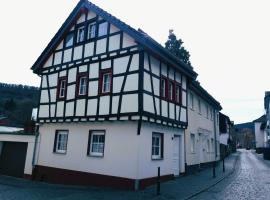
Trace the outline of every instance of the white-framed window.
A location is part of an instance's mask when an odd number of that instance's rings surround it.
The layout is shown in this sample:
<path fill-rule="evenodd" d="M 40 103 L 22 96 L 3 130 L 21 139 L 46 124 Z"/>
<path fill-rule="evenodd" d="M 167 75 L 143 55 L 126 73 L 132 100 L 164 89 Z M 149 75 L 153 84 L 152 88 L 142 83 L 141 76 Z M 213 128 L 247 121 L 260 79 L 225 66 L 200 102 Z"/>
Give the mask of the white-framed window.
<path fill-rule="evenodd" d="M 97 37 L 96 36 L 96 23 L 91 23 L 93 24 L 89 24 L 88 27 L 88 33 L 87 38 L 90 39 Z"/>
<path fill-rule="evenodd" d="M 168 96 L 169 100 L 173 101 L 173 97 L 174 87 L 174 83 L 171 81 L 169 81 L 168 86 Z"/>
<path fill-rule="evenodd" d="M 190 95 L 189 94 L 190 98 L 190 108 L 193 109 L 194 109 L 194 98 L 193 93 L 189 93 Z"/>
<path fill-rule="evenodd" d="M 206 105 L 206 117 L 208 120 L 209 116 L 209 107 L 207 103 Z"/>
<path fill-rule="evenodd" d="M 65 41 L 65 47 L 69 47 L 73 45 L 74 38 L 74 34 L 72 33 L 71 33 L 67 35 Z"/>
<path fill-rule="evenodd" d="M 192 134 L 191 132 L 190 137 L 190 141 L 191 149 L 191 153 L 195 153 L 195 134 Z"/>
<path fill-rule="evenodd" d="M 68 131 L 66 130 L 57 130 L 55 135 L 54 150 L 55 153 L 60 153 L 65 154 L 67 150 L 68 135 Z"/>
<path fill-rule="evenodd" d="M 79 27 L 77 31 L 77 43 L 85 41 L 84 40 L 85 30 L 84 26 L 80 27 Z"/>
<path fill-rule="evenodd" d="M 160 96 L 164 98 L 166 98 L 166 79 L 165 78 L 161 78 L 161 84 L 160 88 L 161 86 L 160 93 L 161 93 Z"/>
<path fill-rule="evenodd" d="M 110 71 L 105 71 L 101 73 L 102 79 L 101 84 L 102 82 L 101 89 L 101 93 L 109 93 L 111 90 L 112 74 L 112 72 Z"/>
<path fill-rule="evenodd" d="M 162 159 L 163 157 L 163 135 L 160 133 L 153 133 L 152 136 L 152 159 Z"/>
<path fill-rule="evenodd" d="M 200 115 L 201 113 L 201 101 L 198 97 L 198 109 Z"/>
<path fill-rule="evenodd" d="M 59 83 L 58 88 L 58 98 L 60 98 L 60 99 L 65 97 L 66 93 L 66 86 L 67 82 L 66 78 L 62 78 L 60 79 L 58 85 Z"/>
<path fill-rule="evenodd" d="M 79 87 L 78 85 L 79 88 L 78 95 L 86 95 L 87 91 L 87 80 L 88 82 L 87 76 L 82 76 L 80 77 L 79 78 Z"/>
<path fill-rule="evenodd" d="M 104 23 L 99 24 L 98 36 L 100 37 L 101 36 L 107 35 L 108 31 L 108 23 L 106 22 L 102 22 Z"/>
<path fill-rule="evenodd" d="M 105 137 L 105 131 L 102 131 L 99 130 L 95 131 L 90 131 L 89 138 L 88 151 L 88 155 L 93 156 L 100 156 L 100 157 L 104 156 Z"/>
<path fill-rule="evenodd" d="M 210 108 L 210 119 L 213 120 L 213 110 L 214 109 Z"/>

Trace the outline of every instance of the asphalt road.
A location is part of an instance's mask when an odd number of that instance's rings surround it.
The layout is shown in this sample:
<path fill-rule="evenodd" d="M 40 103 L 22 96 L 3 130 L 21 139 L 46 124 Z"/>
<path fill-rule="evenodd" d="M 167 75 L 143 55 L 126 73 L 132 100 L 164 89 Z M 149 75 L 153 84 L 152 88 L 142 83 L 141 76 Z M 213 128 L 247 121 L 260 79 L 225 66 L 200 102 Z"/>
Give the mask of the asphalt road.
<path fill-rule="evenodd" d="M 249 150 L 240 150 L 241 153 L 239 158 L 235 172 L 230 176 L 218 184 L 208 190 L 191 199 L 193 200 L 270 200 L 270 161 L 263 160 L 262 155 L 256 155 L 253 151 Z"/>

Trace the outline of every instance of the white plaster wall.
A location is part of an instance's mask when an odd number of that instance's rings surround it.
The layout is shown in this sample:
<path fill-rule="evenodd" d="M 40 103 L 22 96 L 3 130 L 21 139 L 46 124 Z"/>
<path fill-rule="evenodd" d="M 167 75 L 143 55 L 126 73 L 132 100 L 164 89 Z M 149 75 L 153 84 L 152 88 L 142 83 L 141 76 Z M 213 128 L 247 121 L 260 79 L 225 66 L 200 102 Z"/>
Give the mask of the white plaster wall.
<path fill-rule="evenodd" d="M 189 105 L 188 110 L 188 127 L 186 131 L 186 135 L 185 139 L 186 145 L 186 157 L 187 165 L 192 165 L 199 164 L 200 162 L 200 150 L 201 152 L 200 139 L 199 133 L 201 129 L 207 130 L 207 133 L 205 137 L 210 140 L 210 144 L 211 142 L 211 138 L 215 139 L 214 132 L 214 120 L 211 120 L 210 117 L 208 119 L 204 113 L 200 114 L 199 113 L 199 109 L 197 101 L 198 101 L 198 96 L 192 91 L 191 91 L 193 95 L 194 101 L 194 107 L 192 110 L 190 107 L 191 103 L 187 104 Z M 215 151 L 214 149 L 209 152 L 204 151 L 202 158 L 202 162 L 209 162 L 214 160 L 215 158 Z M 216 133 L 217 147 L 217 151 L 218 157 L 216 158 L 218 161 L 220 155 L 219 150 L 219 128 L 217 123 L 216 126 Z M 191 144 L 190 137 L 191 133 L 195 135 L 195 151 L 193 154 L 191 151 Z M 205 104 L 204 100 L 201 99 L 201 104 Z M 202 135 L 201 138 L 203 137 Z"/>
<path fill-rule="evenodd" d="M 4 134 L 0 134 L 0 141 L 5 142 L 23 142 L 28 144 L 26 156 L 25 166 L 24 170 L 24 174 L 32 175 L 32 163 L 34 147 L 35 140 L 35 136 L 31 135 L 32 136 L 24 135 L 14 135 Z"/>
<path fill-rule="evenodd" d="M 261 123 L 262 122 L 256 122 L 255 125 L 255 136 L 256 144 L 256 148 L 263 147 L 264 147 L 264 131 L 260 129 Z"/>
<path fill-rule="evenodd" d="M 122 100 L 121 109 L 121 113 L 136 112 L 138 112 L 138 94 L 126 94 L 128 95 L 123 95 Z"/>
<path fill-rule="evenodd" d="M 85 48 L 84 57 L 88 57 L 93 56 L 94 52 L 94 42 L 90 42 L 90 43 L 85 44 Z"/>
<path fill-rule="evenodd" d="M 98 40 L 97 39 L 96 48 L 96 54 L 101 54 L 106 52 L 107 40 L 106 38 Z"/>
<path fill-rule="evenodd" d="M 110 36 L 109 41 L 109 51 L 111 51 L 118 50 L 120 47 L 120 34 L 116 34 L 118 35 Z"/>
<path fill-rule="evenodd" d="M 161 171 L 161 175 L 166 175 L 173 174 L 172 164 L 173 148 L 173 139 L 174 135 L 182 135 L 182 143 L 180 146 L 180 171 L 184 173 L 184 145 L 183 141 L 184 141 L 183 135 L 184 133 L 183 129 L 178 129 L 174 128 L 166 127 L 159 125 L 147 123 L 142 123 L 141 134 L 139 138 L 139 142 L 138 147 L 139 151 L 138 176 L 140 179 L 145 178 L 157 176 L 157 168 L 160 167 Z M 161 160 L 151 160 L 152 144 L 152 132 L 159 132 L 164 134 L 164 158 Z"/>
<path fill-rule="evenodd" d="M 129 47 L 132 46 L 137 45 L 133 38 L 128 35 L 125 33 L 123 35 L 123 48 Z"/>
<path fill-rule="evenodd" d="M 40 132 L 41 138 L 40 145 L 40 149 L 38 157 L 38 165 L 60 168 L 86 172 L 116 176 L 136 179 L 137 173 L 137 149 L 138 147 L 137 122 L 113 122 L 115 123 L 108 122 L 96 123 L 83 123 L 77 124 L 73 123 L 63 124 L 45 124 L 40 127 Z M 87 156 L 88 135 L 90 130 L 103 130 L 106 129 L 105 142 L 104 157 L 91 157 Z M 53 149 L 55 133 L 57 129 L 69 129 L 67 150 L 67 154 L 63 155 L 53 153 Z"/>

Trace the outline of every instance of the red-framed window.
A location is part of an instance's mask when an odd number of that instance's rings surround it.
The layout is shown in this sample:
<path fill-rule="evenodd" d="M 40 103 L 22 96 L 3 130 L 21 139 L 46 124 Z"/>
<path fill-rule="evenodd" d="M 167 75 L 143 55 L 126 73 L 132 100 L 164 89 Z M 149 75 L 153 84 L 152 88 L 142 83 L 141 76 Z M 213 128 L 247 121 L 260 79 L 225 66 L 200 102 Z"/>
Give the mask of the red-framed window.
<path fill-rule="evenodd" d="M 64 99 L 65 99 L 67 90 L 67 77 L 62 77 L 58 79 L 58 84 L 57 93 L 57 97 L 59 100 Z"/>
<path fill-rule="evenodd" d="M 110 69 L 105 69 L 100 71 L 99 84 L 99 93 L 102 94 L 106 94 L 111 93 L 112 89 L 112 70 Z"/>
<path fill-rule="evenodd" d="M 168 81 L 168 100 L 170 101 L 174 101 L 175 99 L 175 83 L 173 81 L 169 80 Z"/>
<path fill-rule="evenodd" d="M 76 85 L 76 90 L 77 92 L 76 91 L 77 96 L 83 96 L 87 95 L 88 85 L 88 74 L 86 73 L 80 73 L 79 75 L 78 73 Z"/>
<path fill-rule="evenodd" d="M 176 82 L 175 83 L 175 102 L 178 104 L 182 104 L 182 89 L 181 84 L 180 84 Z"/>

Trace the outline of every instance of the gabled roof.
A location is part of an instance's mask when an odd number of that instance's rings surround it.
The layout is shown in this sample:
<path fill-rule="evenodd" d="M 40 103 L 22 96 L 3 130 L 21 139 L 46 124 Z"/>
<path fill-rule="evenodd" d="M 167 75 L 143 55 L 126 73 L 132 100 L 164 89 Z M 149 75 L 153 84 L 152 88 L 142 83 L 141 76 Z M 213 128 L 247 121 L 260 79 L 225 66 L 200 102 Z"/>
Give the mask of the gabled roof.
<path fill-rule="evenodd" d="M 80 0 L 79 2 L 67 19 L 45 49 L 39 57 L 34 64 L 31 69 L 36 73 L 38 73 L 38 70 L 46 60 L 52 52 L 57 46 L 60 42 L 63 36 L 71 27 L 80 14 L 86 10 L 89 10 L 94 12 L 109 22 L 125 32 L 132 37 L 141 45 L 146 49 L 150 51 L 165 60 L 169 64 L 179 69 L 183 73 L 192 79 L 196 79 L 197 74 L 192 67 L 185 64 L 178 58 L 172 54 L 161 45 L 144 32 L 140 30 L 136 30 L 130 26 L 110 14 L 92 3 L 91 3 L 86 0 Z"/>
<path fill-rule="evenodd" d="M 266 122 L 266 115 L 263 115 L 257 119 L 253 121 L 254 123 L 257 122 Z"/>
<path fill-rule="evenodd" d="M 193 91 L 207 102 L 216 108 L 216 109 L 221 110 L 222 110 L 222 108 L 219 102 L 212 96 L 202 87 L 198 81 L 192 81 L 189 86 L 191 87 L 189 88 Z"/>

